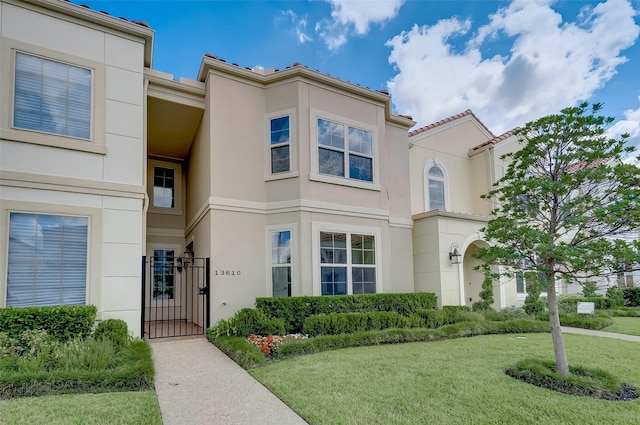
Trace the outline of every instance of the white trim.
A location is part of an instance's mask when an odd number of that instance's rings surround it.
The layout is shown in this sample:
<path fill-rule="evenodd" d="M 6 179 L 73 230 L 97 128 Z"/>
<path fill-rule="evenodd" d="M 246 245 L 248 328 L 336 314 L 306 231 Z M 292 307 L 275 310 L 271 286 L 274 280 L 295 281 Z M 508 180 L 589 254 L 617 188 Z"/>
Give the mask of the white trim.
<path fill-rule="evenodd" d="M 380 161 L 378 131 L 378 127 L 369 124 L 349 119 L 345 117 L 311 108 L 309 120 L 310 138 L 310 172 L 309 176 L 310 180 L 315 181 L 378 191 L 381 191 L 380 178 Z M 322 119 L 368 131 L 372 136 L 372 181 L 369 182 L 357 179 L 348 178 L 348 167 L 345 168 L 345 177 L 321 174 L 319 171 L 318 144 L 318 119 Z M 345 149 L 345 163 L 348 159 L 348 149 Z M 348 144 L 348 137 L 344 142 Z"/>
<path fill-rule="evenodd" d="M 264 119 L 264 181 L 270 181 L 291 178 L 299 176 L 298 165 L 298 144 L 297 142 L 298 138 L 296 108 L 291 108 L 284 110 L 278 111 L 265 114 Z M 289 120 L 289 171 L 280 173 L 271 173 L 271 120 L 288 116 Z"/>
<path fill-rule="evenodd" d="M 270 294 L 269 296 L 273 297 L 272 270 L 272 246 L 271 236 L 273 232 L 287 231 L 291 231 L 291 296 L 296 296 L 301 295 L 299 278 L 297 280 L 298 266 L 299 262 L 298 257 L 298 223 L 287 223 L 289 224 L 275 225 L 270 225 L 265 227 L 265 253 L 266 257 L 265 261 L 266 269 L 266 294 Z"/>
<path fill-rule="evenodd" d="M 317 296 L 322 296 L 320 266 L 320 232 L 345 233 L 348 235 L 347 240 L 350 242 L 352 234 L 374 235 L 375 240 L 376 293 L 384 293 L 383 283 L 382 262 L 383 255 L 382 251 L 381 230 L 377 227 L 353 226 L 342 224 L 319 222 L 311 222 L 312 264 L 313 264 L 312 283 L 312 295 Z M 347 242 L 347 264 L 344 265 L 350 270 L 352 266 L 351 259 L 351 245 Z M 352 280 L 349 272 L 347 272 L 347 294 L 352 294 Z"/>
<path fill-rule="evenodd" d="M 155 214 L 182 215 L 182 165 L 179 163 L 159 160 L 157 159 L 148 159 L 147 166 L 147 179 L 148 185 L 149 207 L 148 212 Z M 174 170 L 174 207 L 170 208 L 166 207 L 159 207 L 154 205 L 154 188 L 155 184 L 154 179 L 156 168 L 165 168 Z"/>
<path fill-rule="evenodd" d="M 178 278 L 176 273 L 174 271 L 174 298 L 170 300 L 153 300 L 152 287 L 153 283 L 151 279 L 153 278 L 153 271 L 146 273 L 148 280 L 144 282 L 145 288 L 144 287 L 145 294 L 150 295 L 146 297 L 145 308 L 158 307 L 162 308 L 167 307 L 171 307 L 171 308 L 180 306 L 182 290 L 179 285 L 183 280 Z M 180 244 L 162 243 L 147 243 L 147 261 L 154 256 L 154 250 L 174 250 L 174 257 L 177 258 L 181 256 L 184 250 Z M 145 267 L 149 267 L 146 264 Z"/>
<path fill-rule="evenodd" d="M 429 186 L 428 181 L 432 179 L 443 182 L 444 198 L 444 211 L 447 211 L 451 209 L 449 192 L 449 178 L 447 170 L 443 163 L 438 158 L 434 157 L 425 164 L 423 171 L 424 206 L 426 211 L 430 211 L 433 210 L 430 205 Z M 430 169 L 434 167 L 434 166 L 441 170 L 444 176 L 443 178 L 431 177 L 428 175 Z"/>

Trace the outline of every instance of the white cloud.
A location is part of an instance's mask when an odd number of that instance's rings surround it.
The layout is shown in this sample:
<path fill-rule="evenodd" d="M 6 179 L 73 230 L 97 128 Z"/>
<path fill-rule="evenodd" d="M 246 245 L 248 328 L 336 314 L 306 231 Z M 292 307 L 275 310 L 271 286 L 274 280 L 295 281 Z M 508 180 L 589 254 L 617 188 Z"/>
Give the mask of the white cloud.
<path fill-rule="evenodd" d="M 623 134 L 627 133 L 629 135 L 628 144 L 635 146 L 637 150 L 640 150 L 640 106 L 637 110 L 630 109 L 624 111 L 624 119 L 616 121 L 609 129 L 609 134 L 613 137 L 618 137 Z M 640 154 L 636 151 L 635 155 Z M 640 102 L 640 97 L 638 99 Z"/>
<path fill-rule="evenodd" d="M 395 17 L 405 0 L 377 0 L 373 1 L 355 0 L 324 0 L 331 4 L 332 9 L 331 16 L 332 20 L 326 19 L 316 22 L 315 29 L 321 39 L 323 39 L 330 50 L 336 50 L 347 42 L 349 36 L 353 34 L 360 36 L 367 34 L 371 24 L 380 24 Z"/>
<path fill-rule="evenodd" d="M 386 43 L 392 49 L 388 61 L 396 66 L 397 75 L 387 83 L 399 111 L 413 115 L 421 126 L 471 108 L 494 132 L 498 133 L 589 98 L 615 74 L 617 66 L 627 61 L 621 52 L 635 43 L 640 32 L 640 27 L 634 21 L 635 12 L 627 0 L 609 0 L 592 8 L 583 8 L 574 22 L 563 22 L 562 16 L 553 9 L 549 0 L 513 0 L 511 4 L 491 15 L 488 24 L 471 33 L 471 23 L 453 18 L 440 21 L 432 26 L 415 26 L 409 31 L 403 32 Z M 483 57 L 483 49 L 488 43 L 511 43 L 509 56 Z M 453 40 L 462 40 L 464 47 L 462 51 L 451 49 Z"/>
<path fill-rule="evenodd" d="M 292 10 L 287 10 L 285 11 L 281 11 L 280 17 L 286 20 L 290 20 L 293 25 L 293 31 L 294 31 L 299 44 L 305 44 L 303 43 L 313 40 L 306 32 L 307 21 L 306 17 L 300 17 Z"/>

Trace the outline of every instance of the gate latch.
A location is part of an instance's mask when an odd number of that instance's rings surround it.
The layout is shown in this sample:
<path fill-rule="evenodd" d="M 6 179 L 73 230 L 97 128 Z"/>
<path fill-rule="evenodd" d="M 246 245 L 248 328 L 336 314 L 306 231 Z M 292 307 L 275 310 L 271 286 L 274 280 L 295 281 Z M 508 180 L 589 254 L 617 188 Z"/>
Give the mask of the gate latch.
<path fill-rule="evenodd" d="M 205 287 L 201 287 L 197 288 L 199 289 L 199 295 L 206 295 L 207 293 L 207 288 L 205 285 Z"/>

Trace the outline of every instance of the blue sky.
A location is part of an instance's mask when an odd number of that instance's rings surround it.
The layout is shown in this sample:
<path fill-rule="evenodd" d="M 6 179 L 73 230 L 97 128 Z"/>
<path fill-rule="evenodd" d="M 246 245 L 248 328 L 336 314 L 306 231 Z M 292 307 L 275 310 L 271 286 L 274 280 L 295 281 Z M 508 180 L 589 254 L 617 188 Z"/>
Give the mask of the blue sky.
<path fill-rule="evenodd" d="M 74 1 L 114 15 L 147 22 L 156 31 L 153 68 L 181 77 L 195 78 L 203 55 L 208 52 L 244 67 L 284 68 L 298 61 L 311 68 L 369 88 L 390 90 L 395 108 L 401 113 L 412 115 L 418 123 L 416 128 L 470 109 L 496 134 L 584 100 L 605 103 L 604 113 L 619 120 L 612 129 L 613 134 L 631 133 L 633 144 L 640 144 L 640 0 L 572 1 L 530 0 L 495 1 L 489 0 L 391 0 L 201 1 L 152 1 L 148 0 Z"/>

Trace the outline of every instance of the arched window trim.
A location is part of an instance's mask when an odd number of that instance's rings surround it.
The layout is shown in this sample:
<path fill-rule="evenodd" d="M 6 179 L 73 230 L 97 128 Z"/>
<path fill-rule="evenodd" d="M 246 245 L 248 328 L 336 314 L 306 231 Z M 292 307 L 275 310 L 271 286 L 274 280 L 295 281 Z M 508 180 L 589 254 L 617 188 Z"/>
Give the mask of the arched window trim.
<path fill-rule="evenodd" d="M 425 164 L 423 172 L 424 194 L 424 203 L 425 211 L 433 210 L 430 205 L 429 186 L 429 180 L 432 179 L 444 182 L 444 207 L 443 211 L 450 211 L 449 183 L 449 179 L 447 170 L 443 163 L 435 157 Z M 435 165 L 442 173 L 444 177 L 442 178 L 430 176 L 429 172 Z"/>

